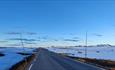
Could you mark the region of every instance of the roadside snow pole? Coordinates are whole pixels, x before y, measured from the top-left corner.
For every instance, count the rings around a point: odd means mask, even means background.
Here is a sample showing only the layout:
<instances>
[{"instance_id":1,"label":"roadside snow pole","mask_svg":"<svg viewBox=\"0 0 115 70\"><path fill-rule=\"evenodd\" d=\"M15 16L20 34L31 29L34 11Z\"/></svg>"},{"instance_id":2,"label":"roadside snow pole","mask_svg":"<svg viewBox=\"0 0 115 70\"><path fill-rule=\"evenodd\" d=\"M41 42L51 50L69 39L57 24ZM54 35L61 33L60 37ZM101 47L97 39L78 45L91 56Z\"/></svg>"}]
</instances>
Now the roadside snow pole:
<instances>
[{"instance_id":1,"label":"roadside snow pole","mask_svg":"<svg viewBox=\"0 0 115 70\"><path fill-rule=\"evenodd\" d=\"M22 41L23 37L22 39L22 33L20 33L20 40L23 50L23 52L25 52L23 40Z\"/></svg>"},{"instance_id":2,"label":"roadside snow pole","mask_svg":"<svg viewBox=\"0 0 115 70\"><path fill-rule=\"evenodd\" d=\"M85 58L87 58L87 40L88 38L87 33L86 31L86 35L85 44Z\"/></svg>"},{"instance_id":3,"label":"roadside snow pole","mask_svg":"<svg viewBox=\"0 0 115 70\"><path fill-rule=\"evenodd\" d=\"M19 35L20 38L16 40L20 40L23 50L24 53L25 51L24 46L25 48L24 44L23 40L24 40L22 37L22 33L18 32L10 32L6 34L15 35ZM25 66L27 63L26 56L24 59L26 64L24 65L24 69L25 67Z\"/></svg>"},{"instance_id":4,"label":"roadside snow pole","mask_svg":"<svg viewBox=\"0 0 115 70\"><path fill-rule=\"evenodd\" d=\"M22 33L19 33L20 37L20 41L23 49L23 53L26 53L24 44L23 39ZM27 60L25 56L24 59L25 63L24 66L24 70L27 64Z\"/></svg>"}]
</instances>

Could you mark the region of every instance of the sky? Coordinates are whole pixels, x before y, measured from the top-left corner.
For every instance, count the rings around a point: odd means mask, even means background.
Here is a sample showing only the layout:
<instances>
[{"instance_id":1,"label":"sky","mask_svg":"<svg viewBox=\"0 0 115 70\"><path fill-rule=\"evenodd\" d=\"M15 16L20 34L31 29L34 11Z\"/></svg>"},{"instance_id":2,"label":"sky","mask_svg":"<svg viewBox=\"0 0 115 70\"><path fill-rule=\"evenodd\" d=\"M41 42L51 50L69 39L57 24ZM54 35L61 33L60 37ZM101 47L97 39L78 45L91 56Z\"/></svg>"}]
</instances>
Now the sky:
<instances>
[{"instance_id":1,"label":"sky","mask_svg":"<svg viewBox=\"0 0 115 70\"><path fill-rule=\"evenodd\" d=\"M0 0L0 36L1 34L0 38L1 46L5 46L10 45L17 44L20 42L18 41L10 40L8 39L15 38L19 38L19 35L10 35L6 33L13 32L21 32L23 35L23 38L32 38L38 40L36 41L37 45L35 46L52 46L50 45L59 46L78 45L85 45L85 36L87 31L88 41L88 45L105 44L110 44L115 45L115 1L113 0ZM33 35L23 34L27 32L31 32L38 33L35 35ZM7 41L9 42L2 42L4 41L8 40Z\"/></svg>"}]
</instances>

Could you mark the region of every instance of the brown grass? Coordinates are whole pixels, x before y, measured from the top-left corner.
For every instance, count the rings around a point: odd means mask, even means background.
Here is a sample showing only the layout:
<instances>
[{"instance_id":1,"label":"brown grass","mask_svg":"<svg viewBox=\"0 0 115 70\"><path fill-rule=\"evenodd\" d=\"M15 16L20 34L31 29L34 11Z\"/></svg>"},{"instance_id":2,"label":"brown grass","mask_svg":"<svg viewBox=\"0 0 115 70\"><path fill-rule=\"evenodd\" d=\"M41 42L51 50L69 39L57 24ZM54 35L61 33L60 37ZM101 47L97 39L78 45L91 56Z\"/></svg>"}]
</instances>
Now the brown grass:
<instances>
[{"instance_id":1,"label":"brown grass","mask_svg":"<svg viewBox=\"0 0 115 70\"><path fill-rule=\"evenodd\" d=\"M115 61L107 60L100 60L96 59L84 58L80 58L76 57L78 58L74 57L69 57L78 61L80 61L86 63L87 63L100 67L104 68L108 70L115 70Z\"/></svg>"},{"instance_id":2,"label":"brown grass","mask_svg":"<svg viewBox=\"0 0 115 70\"><path fill-rule=\"evenodd\" d=\"M115 68L111 68L111 70L115 70Z\"/></svg>"}]
</instances>

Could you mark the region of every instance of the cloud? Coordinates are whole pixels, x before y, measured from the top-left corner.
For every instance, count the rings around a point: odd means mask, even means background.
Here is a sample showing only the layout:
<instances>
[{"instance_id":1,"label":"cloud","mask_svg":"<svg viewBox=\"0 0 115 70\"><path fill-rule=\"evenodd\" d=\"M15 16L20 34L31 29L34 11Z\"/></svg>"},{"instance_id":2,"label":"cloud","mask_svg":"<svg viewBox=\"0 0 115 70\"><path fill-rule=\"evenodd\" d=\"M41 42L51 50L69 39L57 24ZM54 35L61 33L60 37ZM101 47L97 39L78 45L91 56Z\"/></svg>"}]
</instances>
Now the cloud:
<instances>
[{"instance_id":1,"label":"cloud","mask_svg":"<svg viewBox=\"0 0 115 70\"><path fill-rule=\"evenodd\" d=\"M26 44L35 44L37 43L29 42L23 42Z\"/></svg>"},{"instance_id":2,"label":"cloud","mask_svg":"<svg viewBox=\"0 0 115 70\"><path fill-rule=\"evenodd\" d=\"M64 41L68 41L77 42L81 40L69 39L64 39Z\"/></svg>"},{"instance_id":3,"label":"cloud","mask_svg":"<svg viewBox=\"0 0 115 70\"><path fill-rule=\"evenodd\" d=\"M42 36L44 37L38 37L39 40L48 40L57 41L57 39L47 36Z\"/></svg>"},{"instance_id":4,"label":"cloud","mask_svg":"<svg viewBox=\"0 0 115 70\"><path fill-rule=\"evenodd\" d=\"M100 37L104 36L103 35L94 33L93 35Z\"/></svg>"},{"instance_id":5,"label":"cloud","mask_svg":"<svg viewBox=\"0 0 115 70\"><path fill-rule=\"evenodd\" d=\"M9 41L7 41L0 41L0 43L5 43Z\"/></svg>"},{"instance_id":6,"label":"cloud","mask_svg":"<svg viewBox=\"0 0 115 70\"><path fill-rule=\"evenodd\" d=\"M33 32L28 32L25 34L32 35L37 35L37 33Z\"/></svg>"},{"instance_id":7,"label":"cloud","mask_svg":"<svg viewBox=\"0 0 115 70\"><path fill-rule=\"evenodd\" d=\"M21 46L21 44L7 44L7 46Z\"/></svg>"},{"instance_id":8,"label":"cloud","mask_svg":"<svg viewBox=\"0 0 115 70\"><path fill-rule=\"evenodd\" d=\"M4 33L6 34L13 35L22 34L19 32L7 32L9 33Z\"/></svg>"},{"instance_id":9,"label":"cloud","mask_svg":"<svg viewBox=\"0 0 115 70\"><path fill-rule=\"evenodd\" d=\"M48 36L44 36L42 37L38 37L38 39L49 39L49 37Z\"/></svg>"},{"instance_id":10,"label":"cloud","mask_svg":"<svg viewBox=\"0 0 115 70\"><path fill-rule=\"evenodd\" d=\"M20 38L12 38L7 40L16 40L19 41L17 40L29 41L38 41L36 39L32 39Z\"/></svg>"},{"instance_id":11,"label":"cloud","mask_svg":"<svg viewBox=\"0 0 115 70\"><path fill-rule=\"evenodd\" d=\"M81 39L78 37L74 37L71 39Z\"/></svg>"},{"instance_id":12,"label":"cloud","mask_svg":"<svg viewBox=\"0 0 115 70\"><path fill-rule=\"evenodd\" d=\"M54 39L54 41L59 41L56 39Z\"/></svg>"},{"instance_id":13,"label":"cloud","mask_svg":"<svg viewBox=\"0 0 115 70\"><path fill-rule=\"evenodd\" d=\"M7 32L9 33L4 33L7 34L12 35L23 34L32 35L36 35L38 33L32 32Z\"/></svg>"}]
</instances>

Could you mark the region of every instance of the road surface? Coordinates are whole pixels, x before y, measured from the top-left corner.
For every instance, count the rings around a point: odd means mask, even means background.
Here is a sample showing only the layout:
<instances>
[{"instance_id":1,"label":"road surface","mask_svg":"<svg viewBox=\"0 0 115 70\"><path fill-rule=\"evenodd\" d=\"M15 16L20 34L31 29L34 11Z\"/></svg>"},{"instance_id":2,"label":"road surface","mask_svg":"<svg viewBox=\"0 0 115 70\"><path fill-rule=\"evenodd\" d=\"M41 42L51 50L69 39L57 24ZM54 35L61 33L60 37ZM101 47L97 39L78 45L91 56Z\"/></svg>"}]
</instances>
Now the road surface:
<instances>
[{"instance_id":1,"label":"road surface","mask_svg":"<svg viewBox=\"0 0 115 70\"><path fill-rule=\"evenodd\" d=\"M39 49L39 51L36 58L33 63L33 65L32 63L29 69L30 70L101 70L103 69L94 66L79 62L80 61L75 61L71 59L60 55L49 51L45 49Z\"/></svg>"}]
</instances>

